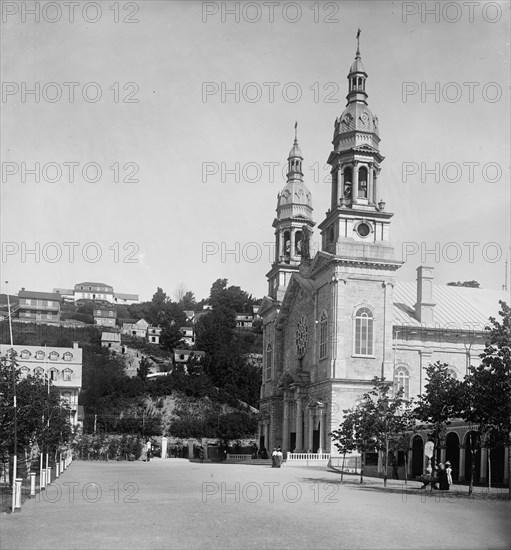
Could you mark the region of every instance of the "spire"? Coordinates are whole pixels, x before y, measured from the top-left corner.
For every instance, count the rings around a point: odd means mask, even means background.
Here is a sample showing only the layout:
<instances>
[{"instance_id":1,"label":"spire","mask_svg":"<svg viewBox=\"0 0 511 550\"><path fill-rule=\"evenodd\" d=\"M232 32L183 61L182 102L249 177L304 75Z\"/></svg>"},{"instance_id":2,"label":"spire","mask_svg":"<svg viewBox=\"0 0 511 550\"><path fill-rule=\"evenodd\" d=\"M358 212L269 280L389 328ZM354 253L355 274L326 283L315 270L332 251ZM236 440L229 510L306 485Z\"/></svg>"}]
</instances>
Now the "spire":
<instances>
[{"instance_id":1,"label":"spire","mask_svg":"<svg viewBox=\"0 0 511 550\"><path fill-rule=\"evenodd\" d=\"M360 39L361 29L359 28L356 35L357 43L357 48L354 62L352 64L348 75L349 85L349 91L347 97L348 103L357 102L367 104L367 95L365 91L365 82L368 77L362 62L360 52Z\"/></svg>"},{"instance_id":2,"label":"spire","mask_svg":"<svg viewBox=\"0 0 511 550\"><path fill-rule=\"evenodd\" d=\"M288 160L288 172L287 176L288 180L296 178L297 179L302 179L303 174L302 171L302 164L303 158L301 150L298 144L297 135L297 128L299 122L295 121L295 133L293 146L289 153Z\"/></svg>"}]
</instances>

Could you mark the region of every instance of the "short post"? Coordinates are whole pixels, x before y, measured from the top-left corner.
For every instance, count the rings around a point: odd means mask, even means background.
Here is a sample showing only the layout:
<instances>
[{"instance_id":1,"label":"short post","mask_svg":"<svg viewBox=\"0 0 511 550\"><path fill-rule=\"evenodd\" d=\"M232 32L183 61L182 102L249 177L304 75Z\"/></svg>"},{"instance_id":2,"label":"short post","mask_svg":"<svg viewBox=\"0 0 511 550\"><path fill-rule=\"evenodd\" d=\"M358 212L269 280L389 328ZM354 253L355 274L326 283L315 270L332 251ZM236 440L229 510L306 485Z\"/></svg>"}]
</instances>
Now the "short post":
<instances>
[{"instance_id":1,"label":"short post","mask_svg":"<svg viewBox=\"0 0 511 550\"><path fill-rule=\"evenodd\" d=\"M163 459L167 458L167 438L164 436L162 436L161 447L161 458Z\"/></svg>"},{"instance_id":2,"label":"short post","mask_svg":"<svg viewBox=\"0 0 511 550\"><path fill-rule=\"evenodd\" d=\"M61 458L60 464L61 466L61 474L65 469L65 463L64 459Z\"/></svg>"},{"instance_id":3,"label":"short post","mask_svg":"<svg viewBox=\"0 0 511 550\"><path fill-rule=\"evenodd\" d=\"M43 464L43 456L41 452L40 459L40 484L39 482L40 487L40 491L44 490L45 488L44 478L43 473L44 473Z\"/></svg>"},{"instance_id":4,"label":"short post","mask_svg":"<svg viewBox=\"0 0 511 550\"><path fill-rule=\"evenodd\" d=\"M60 463L57 461L55 464L56 472L55 477L58 478L60 474Z\"/></svg>"},{"instance_id":5,"label":"short post","mask_svg":"<svg viewBox=\"0 0 511 550\"><path fill-rule=\"evenodd\" d=\"M47 467L46 470L46 485L52 484L51 483L51 467Z\"/></svg>"},{"instance_id":6,"label":"short post","mask_svg":"<svg viewBox=\"0 0 511 550\"><path fill-rule=\"evenodd\" d=\"M30 475L30 498L34 498L36 493L36 473L34 472L32 472L28 475Z\"/></svg>"},{"instance_id":7,"label":"short post","mask_svg":"<svg viewBox=\"0 0 511 550\"><path fill-rule=\"evenodd\" d=\"M14 508L13 512L20 511L21 509L21 497L22 483L22 479L20 478L16 478L15 481L15 495Z\"/></svg>"},{"instance_id":8,"label":"short post","mask_svg":"<svg viewBox=\"0 0 511 550\"><path fill-rule=\"evenodd\" d=\"M45 470L44 468L40 470L40 491L41 491L45 490L46 486L46 468Z\"/></svg>"}]
</instances>

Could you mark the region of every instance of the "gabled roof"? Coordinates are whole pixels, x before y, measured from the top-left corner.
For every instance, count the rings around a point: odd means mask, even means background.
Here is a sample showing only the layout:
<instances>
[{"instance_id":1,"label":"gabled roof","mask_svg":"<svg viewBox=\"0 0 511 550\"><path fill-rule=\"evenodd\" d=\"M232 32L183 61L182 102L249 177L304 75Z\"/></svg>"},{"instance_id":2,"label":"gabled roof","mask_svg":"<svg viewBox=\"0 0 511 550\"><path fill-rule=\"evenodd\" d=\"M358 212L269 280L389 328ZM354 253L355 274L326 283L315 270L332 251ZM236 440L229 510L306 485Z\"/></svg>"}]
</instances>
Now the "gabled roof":
<instances>
[{"instance_id":1,"label":"gabled roof","mask_svg":"<svg viewBox=\"0 0 511 550\"><path fill-rule=\"evenodd\" d=\"M60 294L56 293L43 292L31 291L20 290L18 294L18 298L26 298L43 299L56 301L60 301L62 297Z\"/></svg>"},{"instance_id":2,"label":"gabled roof","mask_svg":"<svg viewBox=\"0 0 511 550\"><path fill-rule=\"evenodd\" d=\"M415 316L415 306L417 299L416 282L398 282L394 289L394 314L393 325L398 326L423 327L430 328L484 331L485 326L489 325L489 316L499 318L499 300L510 301L503 291L441 285L433 285L432 297L435 304L433 311L434 322L429 325L418 321Z\"/></svg>"},{"instance_id":3,"label":"gabled roof","mask_svg":"<svg viewBox=\"0 0 511 550\"><path fill-rule=\"evenodd\" d=\"M265 296L262 300L261 305L260 303L258 314L262 317L264 317L267 312L273 309L277 308L281 305L279 301L268 296Z\"/></svg>"}]
</instances>

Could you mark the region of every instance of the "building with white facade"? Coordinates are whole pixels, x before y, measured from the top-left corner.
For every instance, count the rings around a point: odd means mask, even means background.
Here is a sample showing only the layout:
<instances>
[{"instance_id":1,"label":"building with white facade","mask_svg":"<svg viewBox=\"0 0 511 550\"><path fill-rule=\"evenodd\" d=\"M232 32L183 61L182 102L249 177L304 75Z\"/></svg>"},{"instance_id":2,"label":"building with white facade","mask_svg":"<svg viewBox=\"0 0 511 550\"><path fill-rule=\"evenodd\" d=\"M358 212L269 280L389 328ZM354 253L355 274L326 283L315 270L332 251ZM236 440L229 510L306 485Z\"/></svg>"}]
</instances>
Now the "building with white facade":
<instances>
[{"instance_id":1,"label":"building with white facade","mask_svg":"<svg viewBox=\"0 0 511 550\"><path fill-rule=\"evenodd\" d=\"M82 385L82 349L78 347L79 343L75 342L72 348L65 347L14 345L0 344L0 355L10 357L11 350L15 351L15 355L22 377L33 376L41 376L47 380L59 390L61 396L69 405L71 410L70 417L71 424L75 427L78 423L78 398Z\"/></svg>"}]
</instances>

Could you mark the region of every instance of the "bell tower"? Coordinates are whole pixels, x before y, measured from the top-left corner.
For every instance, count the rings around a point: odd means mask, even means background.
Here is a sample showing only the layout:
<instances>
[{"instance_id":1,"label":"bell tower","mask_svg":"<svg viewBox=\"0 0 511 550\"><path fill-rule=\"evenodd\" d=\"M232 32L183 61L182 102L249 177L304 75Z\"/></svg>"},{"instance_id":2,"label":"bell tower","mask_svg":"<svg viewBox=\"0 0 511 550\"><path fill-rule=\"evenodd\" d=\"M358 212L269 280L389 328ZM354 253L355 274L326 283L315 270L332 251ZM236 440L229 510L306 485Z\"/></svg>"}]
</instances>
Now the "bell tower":
<instances>
[{"instance_id":1,"label":"bell tower","mask_svg":"<svg viewBox=\"0 0 511 550\"><path fill-rule=\"evenodd\" d=\"M347 104L341 116L336 119L334 125L333 149L327 161L331 168L332 185L331 190L331 204L325 219L319 226L322 236L322 250L337 255L362 257L378 259L393 259L393 249L390 243L389 228L393 214L385 211L385 203L381 198L380 166L384 159L379 150L379 132L378 119L370 110L367 100L366 83L368 76L361 59L360 48L360 28L357 34L357 48L355 58L349 70Z\"/></svg>"},{"instance_id":2,"label":"bell tower","mask_svg":"<svg viewBox=\"0 0 511 550\"><path fill-rule=\"evenodd\" d=\"M303 180L303 157L297 141L297 123L295 123L295 137L293 145L288 157L287 182L281 193L277 197L277 216L272 224L275 229L275 254L271 269L267 275L269 286L268 296L278 300L282 300L292 273L299 271L300 264L310 259L310 238L314 224L312 220L312 205L311 194Z\"/></svg>"}]
</instances>

